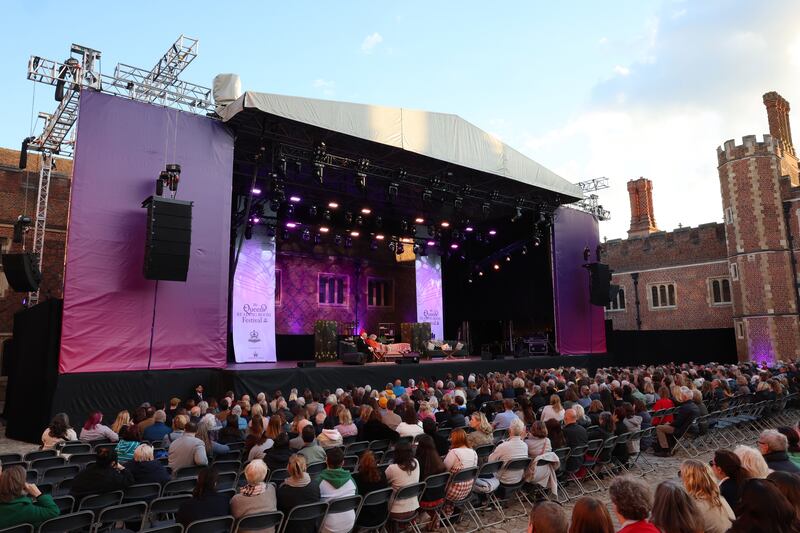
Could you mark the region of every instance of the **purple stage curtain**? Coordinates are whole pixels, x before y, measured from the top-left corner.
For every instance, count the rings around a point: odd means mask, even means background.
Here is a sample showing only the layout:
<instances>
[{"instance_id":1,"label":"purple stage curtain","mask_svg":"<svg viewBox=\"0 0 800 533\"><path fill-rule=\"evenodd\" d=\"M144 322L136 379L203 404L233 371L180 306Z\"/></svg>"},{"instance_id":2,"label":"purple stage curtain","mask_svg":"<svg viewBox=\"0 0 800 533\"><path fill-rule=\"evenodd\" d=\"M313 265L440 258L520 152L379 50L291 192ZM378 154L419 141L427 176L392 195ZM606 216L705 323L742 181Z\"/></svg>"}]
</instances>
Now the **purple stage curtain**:
<instances>
[{"instance_id":1,"label":"purple stage curtain","mask_svg":"<svg viewBox=\"0 0 800 533\"><path fill-rule=\"evenodd\" d=\"M573 209L561 207L556 211L554 220L552 250L553 258L553 278L556 336L556 349L562 354L606 353L606 343L604 321L604 308L590 304L590 284L589 271L582 266L586 263L583 258L584 249L588 247L591 251L590 261L594 261L596 248L599 243L598 220L592 215Z\"/></svg>"},{"instance_id":2,"label":"purple stage curtain","mask_svg":"<svg viewBox=\"0 0 800 533\"><path fill-rule=\"evenodd\" d=\"M67 243L63 323L59 369L61 373L141 370L166 368L225 367L233 141L232 135L222 124L207 118L85 90L81 95ZM143 200L155 192L155 179L167 163L180 163L182 170L177 199L194 201L190 258L187 282L159 281L146 280L142 274L146 226L146 210L140 207Z\"/></svg>"}]
</instances>

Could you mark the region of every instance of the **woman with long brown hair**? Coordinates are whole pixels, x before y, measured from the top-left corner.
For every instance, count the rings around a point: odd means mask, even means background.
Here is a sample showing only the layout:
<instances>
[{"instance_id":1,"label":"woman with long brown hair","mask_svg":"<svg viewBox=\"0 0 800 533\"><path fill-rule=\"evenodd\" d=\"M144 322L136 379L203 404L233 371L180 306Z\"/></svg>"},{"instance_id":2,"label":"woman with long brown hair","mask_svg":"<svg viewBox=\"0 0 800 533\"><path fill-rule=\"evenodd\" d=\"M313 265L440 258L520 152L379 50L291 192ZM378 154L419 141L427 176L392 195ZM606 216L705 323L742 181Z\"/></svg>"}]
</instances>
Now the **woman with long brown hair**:
<instances>
[{"instance_id":1,"label":"woman with long brown hair","mask_svg":"<svg viewBox=\"0 0 800 533\"><path fill-rule=\"evenodd\" d=\"M731 533L749 533L758 532L781 533L800 533L800 524L796 518L794 508L773 482L765 479L754 478L746 481L743 487L737 518L730 530Z\"/></svg>"},{"instance_id":2,"label":"woman with long brown hair","mask_svg":"<svg viewBox=\"0 0 800 533\"><path fill-rule=\"evenodd\" d=\"M800 476L786 472L776 471L768 475L767 480L773 482L779 490L794 508L796 520L800 521Z\"/></svg>"},{"instance_id":3,"label":"woman with long brown hair","mask_svg":"<svg viewBox=\"0 0 800 533\"><path fill-rule=\"evenodd\" d=\"M703 533L703 522L694 500L681 486L673 481L664 481L657 487L654 497L654 503L651 516L651 522L659 528L662 533Z\"/></svg>"},{"instance_id":4,"label":"woman with long brown hair","mask_svg":"<svg viewBox=\"0 0 800 533\"><path fill-rule=\"evenodd\" d=\"M698 515L702 521L704 531L708 533L724 533L730 528L735 516L732 510L725 499L721 497L720 490L708 465L696 460L689 459L683 462L679 472L685 490L693 499L698 511Z\"/></svg>"},{"instance_id":5,"label":"woman with long brown hair","mask_svg":"<svg viewBox=\"0 0 800 533\"><path fill-rule=\"evenodd\" d=\"M604 504L594 497L584 496L577 501L573 509L569 532L567 533L614 533L615 531L611 517L605 504Z\"/></svg>"},{"instance_id":6,"label":"woman with long brown hair","mask_svg":"<svg viewBox=\"0 0 800 533\"><path fill-rule=\"evenodd\" d=\"M377 465L377 461L373 452L368 450L361 455L358 466L358 471L352 476L355 482L358 490L358 494L365 496L371 492L387 488L388 484L385 474ZM388 511L388 503L384 506L379 508L375 507L366 507L362 509L357 518L357 526L368 528L376 526L382 522Z\"/></svg>"},{"instance_id":7,"label":"woman with long brown hair","mask_svg":"<svg viewBox=\"0 0 800 533\"><path fill-rule=\"evenodd\" d=\"M403 488L420 482L420 464L415 458L410 444L406 442L401 442L396 445L394 461L386 470L386 477L389 484L396 492ZM394 501L390 509L390 519L406 519L414 515L419 507L419 498L409 498L402 500ZM396 524L390 522L389 526L396 531Z\"/></svg>"}]
</instances>

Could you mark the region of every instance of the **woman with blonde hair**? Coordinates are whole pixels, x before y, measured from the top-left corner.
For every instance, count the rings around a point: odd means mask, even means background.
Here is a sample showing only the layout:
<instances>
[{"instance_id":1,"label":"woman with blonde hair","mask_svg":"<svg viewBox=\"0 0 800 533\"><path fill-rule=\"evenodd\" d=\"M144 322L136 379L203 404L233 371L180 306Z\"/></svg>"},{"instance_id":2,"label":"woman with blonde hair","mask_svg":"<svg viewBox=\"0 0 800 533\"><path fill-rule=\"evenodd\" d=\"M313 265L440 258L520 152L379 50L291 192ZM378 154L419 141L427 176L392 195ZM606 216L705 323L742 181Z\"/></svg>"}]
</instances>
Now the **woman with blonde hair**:
<instances>
[{"instance_id":1,"label":"woman with blonde hair","mask_svg":"<svg viewBox=\"0 0 800 533\"><path fill-rule=\"evenodd\" d=\"M338 418L339 422L335 427L341 435L344 438L357 435L358 431L357 426L353 423L351 411L345 407L339 410Z\"/></svg>"},{"instance_id":2,"label":"woman with blonde hair","mask_svg":"<svg viewBox=\"0 0 800 533\"><path fill-rule=\"evenodd\" d=\"M289 476L277 490L277 508L286 515L296 506L320 501L320 495L319 484L312 481L306 470L307 466L305 458L301 455L295 454L290 457L287 468ZM316 524L312 523L300 522L299 526L292 524L292 533L313 533L316 529Z\"/></svg>"},{"instance_id":3,"label":"woman with blonde hair","mask_svg":"<svg viewBox=\"0 0 800 533\"><path fill-rule=\"evenodd\" d=\"M493 429L483 412L477 411L470 415L469 424L473 431L467 435L467 438L469 446L474 449L482 445L493 444Z\"/></svg>"},{"instance_id":4,"label":"woman with blonde hair","mask_svg":"<svg viewBox=\"0 0 800 533\"><path fill-rule=\"evenodd\" d=\"M111 427L111 430L115 433L119 434L121 430L126 429L131 423L131 419L129 411L124 410L119 412L114 422Z\"/></svg>"},{"instance_id":5,"label":"woman with blonde hair","mask_svg":"<svg viewBox=\"0 0 800 533\"><path fill-rule=\"evenodd\" d=\"M726 500L721 496L719 487L709 466L697 460L689 459L682 463L679 473L685 489L694 501L705 532L710 533L726 533L735 519L735 515Z\"/></svg>"},{"instance_id":6,"label":"woman with blonde hair","mask_svg":"<svg viewBox=\"0 0 800 533\"><path fill-rule=\"evenodd\" d=\"M152 483L158 483L162 485L171 479L170 473L163 464L154 459L154 448L148 444L140 444L135 450L133 454L133 461L124 465L126 469L130 471L134 478L135 484Z\"/></svg>"},{"instance_id":7,"label":"woman with blonde hair","mask_svg":"<svg viewBox=\"0 0 800 533\"><path fill-rule=\"evenodd\" d=\"M767 477L771 471L768 466L765 460L759 451L751 447L743 445L737 445L733 451L740 459L742 468L748 473L748 477L753 478L758 478L763 479Z\"/></svg>"},{"instance_id":8,"label":"woman with blonde hair","mask_svg":"<svg viewBox=\"0 0 800 533\"><path fill-rule=\"evenodd\" d=\"M563 421L565 411L561 404L561 398L556 394L551 394L549 405L545 406L542 412L540 419L542 422L546 422L551 419L557 420L559 422Z\"/></svg>"},{"instance_id":9,"label":"woman with blonde hair","mask_svg":"<svg viewBox=\"0 0 800 533\"><path fill-rule=\"evenodd\" d=\"M276 493L274 485L266 482L268 471L267 465L260 459L256 459L249 462L245 468L244 473L247 483L230 501L230 514L237 519L249 515L277 510L276 501ZM259 530L259 533L271 532L271 530Z\"/></svg>"},{"instance_id":10,"label":"woman with blonde hair","mask_svg":"<svg viewBox=\"0 0 800 533\"><path fill-rule=\"evenodd\" d=\"M424 400L419 403L418 418L421 423L424 419L429 418L435 420L435 416L432 409L431 404L427 401Z\"/></svg>"}]
</instances>

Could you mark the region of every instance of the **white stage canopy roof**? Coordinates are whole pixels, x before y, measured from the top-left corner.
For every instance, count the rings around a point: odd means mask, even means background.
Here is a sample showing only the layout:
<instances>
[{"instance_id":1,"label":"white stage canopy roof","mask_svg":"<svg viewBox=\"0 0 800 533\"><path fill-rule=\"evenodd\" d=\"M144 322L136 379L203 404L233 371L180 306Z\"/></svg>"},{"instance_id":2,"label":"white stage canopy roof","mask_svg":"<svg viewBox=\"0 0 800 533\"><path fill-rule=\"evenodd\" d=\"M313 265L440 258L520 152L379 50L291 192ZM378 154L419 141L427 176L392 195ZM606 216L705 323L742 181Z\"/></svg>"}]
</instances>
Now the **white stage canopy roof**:
<instances>
[{"instance_id":1,"label":"white stage canopy roof","mask_svg":"<svg viewBox=\"0 0 800 533\"><path fill-rule=\"evenodd\" d=\"M247 92L219 112L225 122L230 120L238 113L248 109L256 109L265 113L373 142L379 143L475 170L503 177L577 199L584 198L580 188L457 115L405 109L254 92Z\"/></svg>"}]
</instances>

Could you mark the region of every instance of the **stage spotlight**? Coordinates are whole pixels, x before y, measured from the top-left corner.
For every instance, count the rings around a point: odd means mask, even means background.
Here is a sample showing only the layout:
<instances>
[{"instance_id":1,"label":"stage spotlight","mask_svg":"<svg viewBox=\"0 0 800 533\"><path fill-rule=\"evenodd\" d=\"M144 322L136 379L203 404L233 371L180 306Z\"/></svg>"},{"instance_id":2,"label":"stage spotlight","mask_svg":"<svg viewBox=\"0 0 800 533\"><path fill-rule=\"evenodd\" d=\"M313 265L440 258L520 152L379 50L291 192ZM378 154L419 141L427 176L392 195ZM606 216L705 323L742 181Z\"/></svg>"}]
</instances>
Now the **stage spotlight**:
<instances>
[{"instance_id":1,"label":"stage spotlight","mask_svg":"<svg viewBox=\"0 0 800 533\"><path fill-rule=\"evenodd\" d=\"M357 231L351 231L350 234L351 237L359 237L360 233Z\"/></svg>"},{"instance_id":2,"label":"stage spotlight","mask_svg":"<svg viewBox=\"0 0 800 533\"><path fill-rule=\"evenodd\" d=\"M457 211L461 210L463 206L463 198L460 196L456 196L454 200L454 209Z\"/></svg>"},{"instance_id":3,"label":"stage spotlight","mask_svg":"<svg viewBox=\"0 0 800 533\"><path fill-rule=\"evenodd\" d=\"M301 200L302 199L298 196L293 196L295 195L291 196L290 195L289 201L293 203L299 203Z\"/></svg>"},{"instance_id":4,"label":"stage spotlight","mask_svg":"<svg viewBox=\"0 0 800 533\"><path fill-rule=\"evenodd\" d=\"M436 241L430 240L426 242L427 246L431 246L432 247L437 245Z\"/></svg>"},{"instance_id":5,"label":"stage spotlight","mask_svg":"<svg viewBox=\"0 0 800 533\"><path fill-rule=\"evenodd\" d=\"M432 199L432 191L429 189L425 189L422 194L422 198L423 202L428 203L430 203Z\"/></svg>"},{"instance_id":6,"label":"stage spotlight","mask_svg":"<svg viewBox=\"0 0 800 533\"><path fill-rule=\"evenodd\" d=\"M495 236L497 233L497 231L493 229L492 229L487 233L491 236Z\"/></svg>"},{"instance_id":7,"label":"stage spotlight","mask_svg":"<svg viewBox=\"0 0 800 533\"><path fill-rule=\"evenodd\" d=\"M260 218L256 217L254 217L250 220L254 223L252 224L258 224L260 222Z\"/></svg>"},{"instance_id":8,"label":"stage spotlight","mask_svg":"<svg viewBox=\"0 0 800 533\"><path fill-rule=\"evenodd\" d=\"M314 235L314 243L317 245L321 244L322 240L322 236L318 233Z\"/></svg>"},{"instance_id":9,"label":"stage spotlight","mask_svg":"<svg viewBox=\"0 0 800 533\"><path fill-rule=\"evenodd\" d=\"M455 250L456 249L460 248L459 247L458 243L451 243L450 248Z\"/></svg>"},{"instance_id":10,"label":"stage spotlight","mask_svg":"<svg viewBox=\"0 0 800 533\"><path fill-rule=\"evenodd\" d=\"M331 219L331 214L330 210L327 210L327 209L323 211L322 218L327 221L330 221Z\"/></svg>"},{"instance_id":11,"label":"stage spotlight","mask_svg":"<svg viewBox=\"0 0 800 533\"><path fill-rule=\"evenodd\" d=\"M329 232L329 228L325 226L320 226L319 231L321 233L327 233Z\"/></svg>"},{"instance_id":12,"label":"stage spotlight","mask_svg":"<svg viewBox=\"0 0 800 533\"><path fill-rule=\"evenodd\" d=\"M364 215L368 215L372 212L370 208L369 208L366 207L361 209L361 213Z\"/></svg>"},{"instance_id":13,"label":"stage spotlight","mask_svg":"<svg viewBox=\"0 0 800 533\"><path fill-rule=\"evenodd\" d=\"M360 216L357 216L355 220L357 225L359 226L363 226L364 221L363 217L359 215Z\"/></svg>"},{"instance_id":14,"label":"stage spotlight","mask_svg":"<svg viewBox=\"0 0 800 533\"><path fill-rule=\"evenodd\" d=\"M303 230L302 235L302 239L305 241L309 241L311 238L311 234L309 229L307 228Z\"/></svg>"},{"instance_id":15,"label":"stage spotlight","mask_svg":"<svg viewBox=\"0 0 800 533\"><path fill-rule=\"evenodd\" d=\"M510 262L511 260L511 256L509 255L507 255L505 259L506 259L506 262Z\"/></svg>"},{"instance_id":16,"label":"stage spotlight","mask_svg":"<svg viewBox=\"0 0 800 533\"><path fill-rule=\"evenodd\" d=\"M500 269L500 265L498 263L494 263L493 268L496 272L497 271Z\"/></svg>"},{"instance_id":17,"label":"stage spotlight","mask_svg":"<svg viewBox=\"0 0 800 533\"><path fill-rule=\"evenodd\" d=\"M338 234L334 236L334 243L336 246L340 246L342 243L342 239L341 235Z\"/></svg>"},{"instance_id":18,"label":"stage spotlight","mask_svg":"<svg viewBox=\"0 0 800 533\"><path fill-rule=\"evenodd\" d=\"M528 250L527 247L528 246L523 246L521 250L522 255L526 255Z\"/></svg>"},{"instance_id":19,"label":"stage spotlight","mask_svg":"<svg viewBox=\"0 0 800 533\"><path fill-rule=\"evenodd\" d=\"M491 207L490 203L486 202L485 201L482 205L482 212L484 217L488 217L491 211Z\"/></svg>"},{"instance_id":20,"label":"stage spotlight","mask_svg":"<svg viewBox=\"0 0 800 533\"><path fill-rule=\"evenodd\" d=\"M254 195L260 195L262 191L261 190L260 188L255 187L251 189L251 193Z\"/></svg>"},{"instance_id":21,"label":"stage spotlight","mask_svg":"<svg viewBox=\"0 0 800 533\"><path fill-rule=\"evenodd\" d=\"M399 184L395 182L391 182L388 186L387 195L390 201L396 200L398 196L399 192ZM400 172L405 172L404 170Z\"/></svg>"},{"instance_id":22,"label":"stage spotlight","mask_svg":"<svg viewBox=\"0 0 800 533\"><path fill-rule=\"evenodd\" d=\"M384 240L385 238L386 237L382 234L378 234L374 237L378 240Z\"/></svg>"},{"instance_id":23,"label":"stage spotlight","mask_svg":"<svg viewBox=\"0 0 800 533\"><path fill-rule=\"evenodd\" d=\"M324 164L319 162L315 162L313 172L314 177L320 184L324 184Z\"/></svg>"},{"instance_id":24,"label":"stage spotlight","mask_svg":"<svg viewBox=\"0 0 800 533\"><path fill-rule=\"evenodd\" d=\"M473 279L472 276L468 276L468 280L467 278L468 283L473 283Z\"/></svg>"},{"instance_id":25,"label":"stage spotlight","mask_svg":"<svg viewBox=\"0 0 800 533\"><path fill-rule=\"evenodd\" d=\"M484 274L482 270L479 270L478 272L478 276L481 276L481 278Z\"/></svg>"},{"instance_id":26,"label":"stage spotlight","mask_svg":"<svg viewBox=\"0 0 800 533\"><path fill-rule=\"evenodd\" d=\"M294 222L288 222L285 224L286 228L292 229L296 228L297 224Z\"/></svg>"},{"instance_id":27,"label":"stage spotlight","mask_svg":"<svg viewBox=\"0 0 800 533\"><path fill-rule=\"evenodd\" d=\"M418 218L415 218L415 223L418 224L424 224L424 219L420 217L416 217Z\"/></svg>"},{"instance_id":28,"label":"stage spotlight","mask_svg":"<svg viewBox=\"0 0 800 533\"><path fill-rule=\"evenodd\" d=\"M320 141L315 145L314 150L314 157L315 161L320 161L324 160L327 154L327 148L324 142Z\"/></svg>"},{"instance_id":29,"label":"stage spotlight","mask_svg":"<svg viewBox=\"0 0 800 533\"><path fill-rule=\"evenodd\" d=\"M281 178L286 178L287 172L287 161L285 157L281 157L278 161L276 174Z\"/></svg>"},{"instance_id":30,"label":"stage spotlight","mask_svg":"<svg viewBox=\"0 0 800 533\"><path fill-rule=\"evenodd\" d=\"M381 228L382 226L382 217L379 216L375 218L374 224L376 228Z\"/></svg>"},{"instance_id":31,"label":"stage spotlight","mask_svg":"<svg viewBox=\"0 0 800 533\"><path fill-rule=\"evenodd\" d=\"M338 202L332 201L330 203L329 201L328 207L331 209L337 209L339 206Z\"/></svg>"},{"instance_id":32,"label":"stage spotlight","mask_svg":"<svg viewBox=\"0 0 800 533\"><path fill-rule=\"evenodd\" d=\"M464 231L468 233L472 233L474 230L474 228L470 225L469 224L465 226Z\"/></svg>"},{"instance_id":33,"label":"stage spotlight","mask_svg":"<svg viewBox=\"0 0 800 533\"><path fill-rule=\"evenodd\" d=\"M316 205L312 205L309 209L309 215L312 217L316 217L318 212L318 209Z\"/></svg>"},{"instance_id":34,"label":"stage spotlight","mask_svg":"<svg viewBox=\"0 0 800 533\"><path fill-rule=\"evenodd\" d=\"M450 225L451 224L447 221L442 221L440 225L444 228L448 228Z\"/></svg>"}]
</instances>

